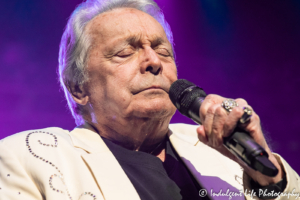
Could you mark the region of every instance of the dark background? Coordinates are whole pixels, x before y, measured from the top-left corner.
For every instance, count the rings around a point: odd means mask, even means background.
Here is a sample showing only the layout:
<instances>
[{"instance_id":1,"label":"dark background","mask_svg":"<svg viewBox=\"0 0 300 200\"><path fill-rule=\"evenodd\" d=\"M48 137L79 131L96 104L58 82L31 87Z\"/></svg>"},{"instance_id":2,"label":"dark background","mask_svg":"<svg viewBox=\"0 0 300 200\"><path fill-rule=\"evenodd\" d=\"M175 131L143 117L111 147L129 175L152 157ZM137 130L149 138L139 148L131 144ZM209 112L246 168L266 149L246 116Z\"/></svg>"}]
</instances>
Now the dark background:
<instances>
[{"instance_id":1,"label":"dark background","mask_svg":"<svg viewBox=\"0 0 300 200\"><path fill-rule=\"evenodd\" d=\"M300 0L281 1L275 0L230 0L157 0L173 30L177 59L179 78L185 78L201 86L208 93L213 93L232 98L245 98L261 118L262 126L273 150L283 156L296 171L300 171L299 153L300 101L299 89L300 85L300 38ZM62 90L60 89L56 73L58 62L58 51L60 39L65 25L70 14L81 1L77 0L12 0L2 1L0 9L0 64L0 123L1 127L0 138L25 130L49 127L60 127L71 130L75 127L74 121L67 107ZM171 121L174 122L194 123L177 113Z\"/></svg>"}]
</instances>

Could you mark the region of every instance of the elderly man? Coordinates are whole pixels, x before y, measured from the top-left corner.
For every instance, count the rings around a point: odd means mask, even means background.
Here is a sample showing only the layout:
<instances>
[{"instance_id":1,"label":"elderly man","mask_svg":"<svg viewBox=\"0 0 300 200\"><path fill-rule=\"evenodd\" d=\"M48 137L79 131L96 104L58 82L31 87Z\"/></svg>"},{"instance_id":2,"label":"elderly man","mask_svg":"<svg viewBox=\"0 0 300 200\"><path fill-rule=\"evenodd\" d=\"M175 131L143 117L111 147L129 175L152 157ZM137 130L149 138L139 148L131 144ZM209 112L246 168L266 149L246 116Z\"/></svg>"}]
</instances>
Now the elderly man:
<instances>
[{"instance_id":1,"label":"elderly man","mask_svg":"<svg viewBox=\"0 0 300 200\"><path fill-rule=\"evenodd\" d=\"M259 198L267 198L272 190L294 194L289 196L280 195L278 199L295 198L300 189L300 178L281 157L271 153L261 130L258 116L254 113L249 122L240 127L249 132L256 142L266 149L270 159L280 172L274 177L268 177L244 165L222 146L223 137L230 135L243 113L243 106L250 106L242 99L235 100L240 104L229 113L220 105L225 98L215 95L209 95L204 101L199 112L203 125L197 127L183 124L169 125L170 120L176 110L168 96L170 86L177 78L177 74L172 43L172 34L160 10L152 0L88 0L80 5L71 16L63 36L60 48L59 69L60 80L65 92L69 106L78 126L71 132L58 128L49 128L22 132L2 140L0 146L0 200L85 199L207 199L230 199L258 198L254 192L263 189L267 192Z\"/></svg>"}]
</instances>

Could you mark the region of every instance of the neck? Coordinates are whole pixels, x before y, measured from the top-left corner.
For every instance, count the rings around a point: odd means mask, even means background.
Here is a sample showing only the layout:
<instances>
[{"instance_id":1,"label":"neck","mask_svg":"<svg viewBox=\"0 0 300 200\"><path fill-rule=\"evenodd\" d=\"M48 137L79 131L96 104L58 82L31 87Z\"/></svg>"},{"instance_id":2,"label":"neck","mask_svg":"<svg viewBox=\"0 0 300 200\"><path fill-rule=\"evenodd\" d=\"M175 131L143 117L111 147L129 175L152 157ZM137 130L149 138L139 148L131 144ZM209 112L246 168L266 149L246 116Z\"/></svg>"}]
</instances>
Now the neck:
<instances>
[{"instance_id":1,"label":"neck","mask_svg":"<svg viewBox=\"0 0 300 200\"><path fill-rule=\"evenodd\" d=\"M115 120L109 120L109 122L103 124L90 122L86 122L83 127L98 133L101 136L125 148L130 150L147 152L159 157L163 154L164 156L164 145L161 145L166 138L169 131L168 127L171 117L168 119L163 119L143 118L137 119Z\"/></svg>"}]
</instances>

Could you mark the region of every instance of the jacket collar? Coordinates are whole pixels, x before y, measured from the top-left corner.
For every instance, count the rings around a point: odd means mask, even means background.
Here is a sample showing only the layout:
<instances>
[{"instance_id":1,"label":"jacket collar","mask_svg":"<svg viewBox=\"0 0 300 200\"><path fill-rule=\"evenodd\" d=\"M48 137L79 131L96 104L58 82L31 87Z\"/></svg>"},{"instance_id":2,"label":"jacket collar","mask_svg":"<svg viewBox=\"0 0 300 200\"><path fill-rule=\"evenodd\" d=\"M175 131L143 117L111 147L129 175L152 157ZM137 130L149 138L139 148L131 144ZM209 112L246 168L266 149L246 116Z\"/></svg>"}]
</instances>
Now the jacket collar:
<instances>
[{"instance_id":1,"label":"jacket collar","mask_svg":"<svg viewBox=\"0 0 300 200\"><path fill-rule=\"evenodd\" d=\"M106 146L104 142L101 138L100 135L88 129L84 128L75 128L74 130L70 132L70 136L72 140L74 147L80 148L84 150L89 153L93 153L110 151L108 147Z\"/></svg>"},{"instance_id":2,"label":"jacket collar","mask_svg":"<svg viewBox=\"0 0 300 200\"><path fill-rule=\"evenodd\" d=\"M76 128L69 133L69 134L72 140L74 147L80 148L84 150L89 153L94 153L101 152L110 151L102 139L99 134L86 128ZM185 126L181 126L181 124L170 124L168 135L173 145L173 142L178 140L178 138L181 142L185 143L190 146L190 145L195 146L198 144L203 144L198 141L197 134L195 130L188 131ZM179 133L185 132L188 134L181 134ZM172 138L176 138L175 140Z\"/></svg>"},{"instance_id":3,"label":"jacket collar","mask_svg":"<svg viewBox=\"0 0 300 200\"><path fill-rule=\"evenodd\" d=\"M170 125L168 134L171 142L174 148L185 164L199 183L204 188L213 188L217 191L223 188L228 188L232 191L243 188L233 179L236 173L232 173L232 170L239 172L241 172L238 165L233 163L216 151L205 145L199 141L195 130L196 126L190 126L180 124ZM99 135L99 134L85 128L75 128L70 134L74 147L81 148L89 154L83 154L81 155L94 177L105 199L123 199L127 196L129 200L140 199L134 187L114 156Z\"/></svg>"},{"instance_id":4,"label":"jacket collar","mask_svg":"<svg viewBox=\"0 0 300 200\"><path fill-rule=\"evenodd\" d=\"M95 181L104 197L105 200L123 199L134 200L139 200L140 198L131 182L118 162L112 153L106 145L102 139L99 134L85 128L75 128L70 134L74 147L80 148L88 153L82 153L81 156L91 173L95 179Z\"/></svg>"},{"instance_id":5,"label":"jacket collar","mask_svg":"<svg viewBox=\"0 0 300 200\"><path fill-rule=\"evenodd\" d=\"M200 145L203 143L199 142L199 140L197 134L197 133L194 126L187 126L183 124L170 124L169 127L169 131L168 135L172 144L174 145L174 143L172 142L179 140L187 145L192 146ZM181 134L184 133L186 134Z\"/></svg>"}]
</instances>

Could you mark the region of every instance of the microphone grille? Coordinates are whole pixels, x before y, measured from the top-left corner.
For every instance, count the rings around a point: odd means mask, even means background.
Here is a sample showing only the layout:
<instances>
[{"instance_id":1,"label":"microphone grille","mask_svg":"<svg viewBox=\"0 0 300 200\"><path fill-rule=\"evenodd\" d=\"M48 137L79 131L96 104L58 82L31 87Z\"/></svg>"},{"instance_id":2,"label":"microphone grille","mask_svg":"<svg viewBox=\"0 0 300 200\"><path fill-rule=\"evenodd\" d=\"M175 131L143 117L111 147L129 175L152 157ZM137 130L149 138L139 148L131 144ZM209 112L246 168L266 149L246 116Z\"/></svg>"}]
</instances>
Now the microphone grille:
<instances>
[{"instance_id":1,"label":"microphone grille","mask_svg":"<svg viewBox=\"0 0 300 200\"><path fill-rule=\"evenodd\" d=\"M169 96L174 105L175 105L177 108L176 103L180 97L183 91L187 88L191 86L192 86L196 85L184 79L178 79L177 81L173 82L173 83L170 88L169 92Z\"/></svg>"},{"instance_id":2,"label":"microphone grille","mask_svg":"<svg viewBox=\"0 0 300 200\"><path fill-rule=\"evenodd\" d=\"M205 97L206 95L204 91L200 88L194 84L184 79L179 79L172 84L169 91L169 96L172 102L176 107L179 111L182 114L189 117L188 112L190 106L197 97Z\"/></svg>"}]
</instances>

